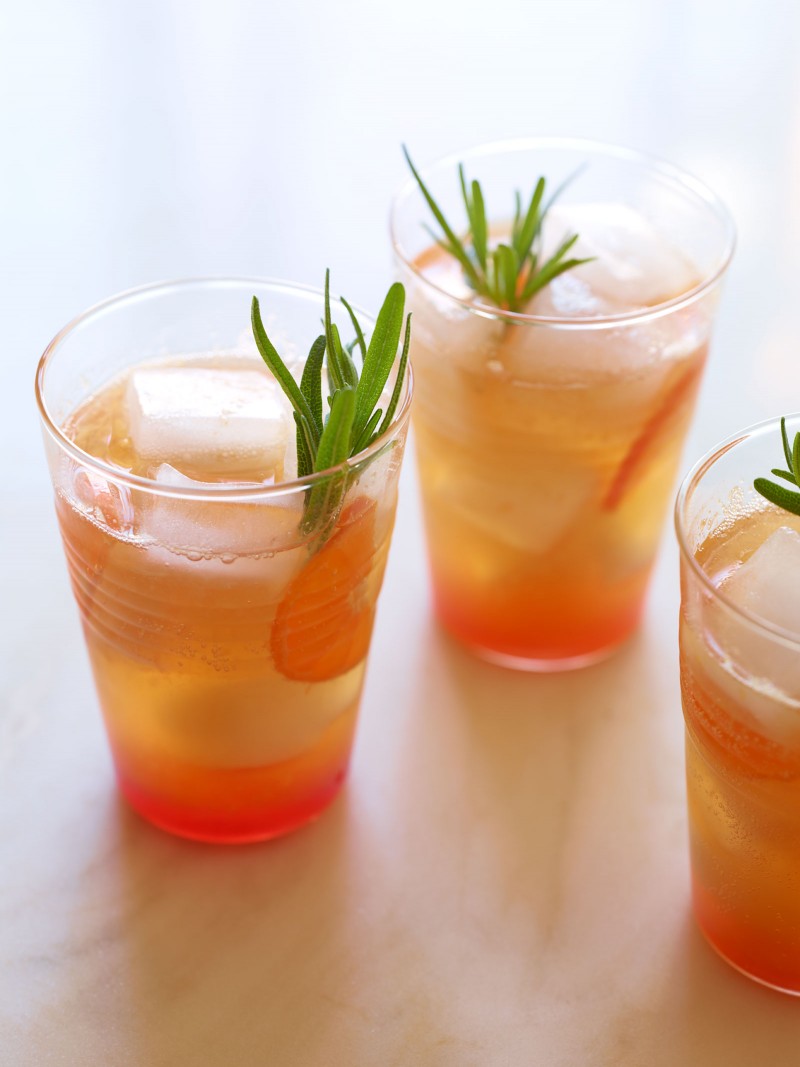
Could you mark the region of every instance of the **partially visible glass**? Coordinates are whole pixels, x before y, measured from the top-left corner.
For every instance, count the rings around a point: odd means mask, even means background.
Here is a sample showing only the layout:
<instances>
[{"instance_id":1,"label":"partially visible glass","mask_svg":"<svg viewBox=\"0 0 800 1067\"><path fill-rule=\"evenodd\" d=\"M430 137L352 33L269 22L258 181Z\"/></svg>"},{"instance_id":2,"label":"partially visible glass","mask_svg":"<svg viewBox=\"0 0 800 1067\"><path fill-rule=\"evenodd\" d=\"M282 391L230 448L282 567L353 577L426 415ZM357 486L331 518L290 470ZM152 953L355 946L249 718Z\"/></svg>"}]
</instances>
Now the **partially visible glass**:
<instances>
[{"instance_id":1,"label":"partially visible glass","mask_svg":"<svg viewBox=\"0 0 800 1067\"><path fill-rule=\"evenodd\" d=\"M398 274L408 291L415 322L411 350L416 376L414 424L436 613L447 631L485 658L521 669L554 670L584 665L604 656L627 637L637 624L708 350L721 283L733 249L734 231L726 210L707 188L674 168L630 151L580 141L530 140L484 146L422 170L423 179L454 226L462 219L457 164L481 182L489 210L512 210L515 189L527 195L540 174L552 189L580 170L557 203L568 211L580 205L608 211L611 220L633 209L670 249L635 247L628 264L625 249L612 252L619 278L609 292L596 292L571 271L535 298L534 313L512 314L475 302L455 262L433 245L426 226L433 221L416 183L411 180L393 202L391 229Z\"/></svg>"},{"instance_id":2,"label":"partially visible glass","mask_svg":"<svg viewBox=\"0 0 800 1067\"><path fill-rule=\"evenodd\" d=\"M157 826L184 836L223 843L259 840L292 830L317 815L339 791L348 767L376 605L392 533L411 394L410 375L393 422L381 439L337 470L267 486L246 484L239 474L216 476L213 484L193 480L163 463L152 477L137 476L136 442L119 430L115 381L140 364L212 362L214 367L265 373L249 331L250 300L258 295L267 326L282 348L301 361L320 328L324 299L317 291L276 282L233 279L169 283L133 291L99 305L67 326L48 347L37 370L37 395L62 536L120 788L132 807ZM305 498L324 484L347 487L336 526L323 543L303 525ZM89 423L102 459L75 444L74 413L99 394L99 432ZM351 330L344 306L331 302L344 338ZM214 458L231 472L239 460L221 453Z\"/></svg>"},{"instance_id":3,"label":"partially visible glass","mask_svg":"<svg viewBox=\"0 0 800 1067\"><path fill-rule=\"evenodd\" d=\"M681 550L680 654L682 699L686 728L686 763L694 911L699 926L713 947L736 968L767 986L800 995L800 518L768 503L753 489L753 481L781 463L780 425L774 420L743 431L702 459L687 476L676 502L676 527ZM787 420L791 439L800 428L800 415Z\"/></svg>"}]
</instances>

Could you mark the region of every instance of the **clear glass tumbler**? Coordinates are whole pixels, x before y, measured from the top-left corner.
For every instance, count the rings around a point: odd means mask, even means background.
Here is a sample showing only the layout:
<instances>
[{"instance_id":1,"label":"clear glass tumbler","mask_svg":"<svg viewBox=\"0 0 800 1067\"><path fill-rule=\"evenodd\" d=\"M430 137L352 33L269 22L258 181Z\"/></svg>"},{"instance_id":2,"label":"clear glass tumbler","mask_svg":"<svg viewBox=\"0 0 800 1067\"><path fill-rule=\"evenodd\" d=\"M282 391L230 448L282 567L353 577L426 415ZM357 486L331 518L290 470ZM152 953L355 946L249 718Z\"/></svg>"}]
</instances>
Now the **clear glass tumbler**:
<instances>
[{"instance_id":1,"label":"clear glass tumbler","mask_svg":"<svg viewBox=\"0 0 800 1067\"><path fill-rule=\"evenodd\" d=\"M741 432L701 459L684 481L676 505L676 524L681 553L680 655L682 699L686 728L686 762L694 912L701 930L715 949L737 969L768 986L800 995L800 518L766 502L753 488L753 480L782 462L779 423L774 420ZM800 428L800 415L787 420L791 439Z\"/></svg>"},{"instance_id":2,"label":"clear glass tumbler","mask_svg":"<svg viewBox=\"0 0 800 1067\"><path fill-rule=\"evenodd\" d=\"M422 170L422 177L454 228L465 220L457 164L481 183L488 211L506 211L489 231L499 237L508 230L516 189L526 197L541 174L551 190L574 174L556 203L596 245L596 260L547 287L523 313L505 312L473 296L456 262L434 245L427 224L436 228L416 181L411 180L395 198L390 222L398 276L407 288L415 322L411 352L416 378L414 425L436 614L446 629L481 656L518 669L555 670L584 665L602 657L625 639L637 625L709 346L721 282L733 250L734 231L728 212L705 186L672 167L626 150L580 141L530 140L483 146Z\"/></svg>"},{"instance_id":3,"label":"clear glass tumbler","mask_svg":"<svg viewBox=\"0 0 800 1067\"><path fill-rule=\"evenodd\" d=\"M39 364L36 389L63 542L121 792L139 813L162 828L191 838L224 842L256 841L289 831L317 815L339 791L348 766L375 611L392 533L411 394L410 375L391 427L366 450L335 470L272 485L252 485L233 475L197 482L162 464L152 476L137 475L137 441L118 436L116 382L140 363L212 360L215 367L265 371L250 334L250 301L258 295L267 326L281 351L303 359L320 328L324 300L320 292L278 282L232 279L176 282L133 291L99 305L69 324L49 345ZM323 542L304 526L305 501L326 486L343 498L336 523ZM115 442L103 459L82 448L70 422L87 399L100 394L109 400L99 405L98 440ZM346 310L335 300L331 308L344 338L352 330Z\"/></svg>"}]
</instances>

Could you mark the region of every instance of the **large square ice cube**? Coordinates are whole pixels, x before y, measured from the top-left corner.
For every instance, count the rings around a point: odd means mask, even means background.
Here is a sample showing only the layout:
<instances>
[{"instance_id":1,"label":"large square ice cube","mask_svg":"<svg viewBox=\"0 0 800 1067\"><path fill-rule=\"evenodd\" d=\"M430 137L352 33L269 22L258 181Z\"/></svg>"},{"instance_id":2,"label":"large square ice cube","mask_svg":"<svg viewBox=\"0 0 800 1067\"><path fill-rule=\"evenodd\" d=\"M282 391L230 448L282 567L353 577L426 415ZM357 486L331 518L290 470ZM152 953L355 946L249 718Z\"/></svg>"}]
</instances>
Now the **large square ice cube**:
<instances>
[{"instance_id":1,"label":"large square ice cube","mask_svg":"<svg viewBox=\"0 0 800 1067\"><path fill-rule=\"evenodd\" d=\"M227 501L222 499L194 500L153 494L140 532L149 538L181 553L251 556L277 553L283 562L272 563L270 570L280 577L287 566L293 573L297 566L292 551L304 544L305 538L301 531L302 501L296 494L285 496L279 494L252 501ZM200 482L186 476L168 464L161 464L154 472L154 479L159 485L205 491L219 487L219 483ZM241 488L252 488L251 484L243 483ZM229 487L234 488L239 484L232 482Z\"/></svg>"},{"instance_id":2,"label":"large square ice cube","mask_svg":"<svg viewBox=\"0 0 800 1067\"><path fill-rule=\"evenodd\" d=\"M722 666L718 681L732 696L734 710L740 704L760 725L767 735L778 741L800 740L800 653L791 639L768 634L722 606L712 604L707 617L707 636ZM787 631L800 643L800 534L788 527L781 527L767 538L746 562L740 565L719 587L730 603L761 620Z\"/></svg>"},{"instance_id":3,"label":"large square ice cube","mask_svg":"<svg viewBox=\"0 0 800 1067\"><path fill-rule=\"evenodd\" d=\"M528 455L506 465L502 473L492 468L489 461L456 471L441 467L439 476L431 480L430 486L441 507L455 514L469 527L477 529L484 535L525 556L542 555L552 550L555 545L579 519L581 513L596 490L597 478L591 470L562 458L557 465Z\"/></svg>"},{"instance_id":4,"label":"large square ice cube","mask_svg":"<svg viewBox=\"0 0 800 1067\"><path fill-rule=\"evenodd\" d=\"M279 387L268 375L256 369L189 366L145 367L133 371L127 384L126 401L130 435L135 449L143 459L200 468L209 474L255 469L282 478L284 458L290 433L289 414Z\"/></svg>"},{"instance_id":5,"label":"large square ice cube","mask_svg":"<svg viewBox=\"0 0 800 1067\"><path fill-rule=\"evenodd\" d=\"M651 306L674 298L691 289L697 283L698 271L685 254L661 234L645 216L629 206L610 202L557 205L547 215L543 231L546 256L550 255L566 236L577 233L580 237L568 255L580 258L592 257L591 261L568 273L570 277L585 282L594 295L614 306L613 313ZM598 313L609 313L609 308L604 308Z\"/></svg>"},{"instance_id":6,"label":"large square ice cube","mask_svg":"<svg viewBox=\"0 0 800 1067\"><path fill-rule=\"evenodd\" d=\"M736 569L721 587L726 596L738 606L769 623L795 634L800 642L800 534L788 527L781 527L765 540L747 561ZM798 657L798 672L800 672L800 657Z\"/></svg>"},{"instance_id":7,"label":"large square ice cube","mask_svg":"<svg viewBox=\"0 0 800 1067\"><path fill-rule=\"evenodd\" d=\"M417 363L424 363L432 368L450 368L453 363L481 370L491 355L494 345L503 334L503 323L490 315L480 314L463 305L474 302L475 294L466 281L461 267L456 259L434 247L418 262L428 285L412 277L408 283L408 305L413 314L412 329L412 359Z\"/></svg>"}]
</instances>

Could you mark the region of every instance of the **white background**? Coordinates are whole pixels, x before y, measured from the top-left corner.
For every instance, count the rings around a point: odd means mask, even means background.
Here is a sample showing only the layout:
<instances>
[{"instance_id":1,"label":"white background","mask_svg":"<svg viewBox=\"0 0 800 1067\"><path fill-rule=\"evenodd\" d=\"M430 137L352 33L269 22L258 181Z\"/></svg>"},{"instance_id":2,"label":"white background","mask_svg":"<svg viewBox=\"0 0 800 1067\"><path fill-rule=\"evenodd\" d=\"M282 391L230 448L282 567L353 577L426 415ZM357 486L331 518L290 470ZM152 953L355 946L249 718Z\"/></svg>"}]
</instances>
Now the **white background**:
<instances>
[{"instance_id":1,"label":"white background","mask_svg":"<svg viewBox=\"0 0 800 1067\"><path fill-rule=\"evenodd\" d=\"M267 2L5 0L0 11L0 201L2 626L0 732L0 1036L14 1064L264 1063L269 1048L280 1063L795 1064L800 1053L800 1008L734 976L705 949L688 921L676 653L677 565L668 532L643 633L614 663L566 680L518 679L467 661L431 627L413 478L408 471L376 637L353 780L336 812L287 844L221 856L164 839L115 806L111 777L57 538L33 399L35 361L55 331L90 304L125 288L167 277L231 273L273 276L317 285L330 265L336 291L374 310L392 276L386 225L390 195L405 178L401 141L421 164L479 142L518 135L569 135L612 141L662 156L703 178L728 202L740 236L684 468L718 439L762 417L800 408L800 63L800 5L776 0L556 0ZM347 883L348 923L325 910L331 868Z\"/></svg>"}]
</instances>

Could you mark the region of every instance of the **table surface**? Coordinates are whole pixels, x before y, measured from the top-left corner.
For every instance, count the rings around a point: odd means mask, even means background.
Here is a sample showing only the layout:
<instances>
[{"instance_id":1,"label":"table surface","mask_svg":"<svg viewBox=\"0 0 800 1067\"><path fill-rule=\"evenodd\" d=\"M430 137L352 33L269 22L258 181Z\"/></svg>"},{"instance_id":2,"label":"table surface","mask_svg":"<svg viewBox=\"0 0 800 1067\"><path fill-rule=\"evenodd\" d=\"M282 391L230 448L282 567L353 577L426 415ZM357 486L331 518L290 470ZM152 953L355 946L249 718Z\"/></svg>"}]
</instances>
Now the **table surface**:
<instances>
[{"instance_id":1,"label":"table surface","mask_svg":"<svg viewBox=\"0 0 800 1067\"><path fill-rule=\"evenodd\" d=\"M800 1058L800 1002L760 988L725 966L704 943L690 919L676 636L677 552L667 527L643 628L611 661L569 676L520 676L475 661L444 637L432 622L413 466L404 470L397 529L379 611L352 773L345 791L319 822L268 845L221 849L174 840L142 823L118 800L55 526L31 391L35 360L49 339L73 314L112 292L161 277L225 273L268 275L315 283L330 263L336 289L365 306L375 306L392 275L385 226L388 195L404 178L398 144L404 139L420 161L485 140L517 134L577 134L651 150L702 176L728 201L741 231L709 368L682 466L743 424L800 406L796 282L800 268L800 99L796 69L800 15L781 3L620 0L493 4L490 25L476 4L409 0L396 10L358 0L325 6L142 0L138 5L37 0L3 13L0 112L7 156L0 207L6 352L0 430L7 463L2 496L0 774L0 1063L18 1066L335 1065L794 1065Z\"/></svg>"}]
</instances>

